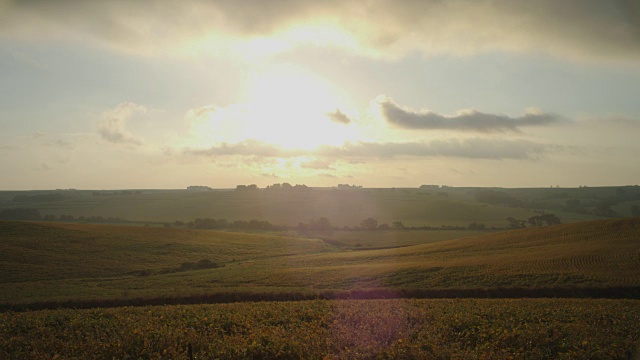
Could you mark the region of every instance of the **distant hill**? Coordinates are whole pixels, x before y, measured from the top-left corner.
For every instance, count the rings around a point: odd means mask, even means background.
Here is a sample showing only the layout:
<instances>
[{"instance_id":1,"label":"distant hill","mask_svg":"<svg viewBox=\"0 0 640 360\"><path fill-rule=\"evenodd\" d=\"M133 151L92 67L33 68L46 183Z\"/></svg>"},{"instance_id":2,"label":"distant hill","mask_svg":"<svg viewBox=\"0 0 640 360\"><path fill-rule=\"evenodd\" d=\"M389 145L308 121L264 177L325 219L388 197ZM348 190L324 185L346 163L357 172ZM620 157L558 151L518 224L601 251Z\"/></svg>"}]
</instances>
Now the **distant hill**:
<instances>
[{"instance_id":1,"label":"distant hill","mask_svg":"<svg viewBox=\"0 0 640 360\"><path fill-rule=\"evenodd\" d=\"M152 190L86 191L80 190L0 192L0 211L21 208L38 210L42 217L105 218L113 218L137 222L189 222L199 218L206 218L249 221L253 219L291 227L325 217L333 227L357 227L363 219L373 218L381 225L400 221L406 226L467 226L472 223L481 224L487 227L503 228L509 225L507 217L524 221L543 212L556 214L564 223L625 216L637 216L636 212L640 213L640 186L566 189L558 188L519 189L434 187L369 189L348 187L332 188L282 187L241 191L237 190L210 190L204 186L193 186L188 190Z\"/></svg>"}]
</instances>

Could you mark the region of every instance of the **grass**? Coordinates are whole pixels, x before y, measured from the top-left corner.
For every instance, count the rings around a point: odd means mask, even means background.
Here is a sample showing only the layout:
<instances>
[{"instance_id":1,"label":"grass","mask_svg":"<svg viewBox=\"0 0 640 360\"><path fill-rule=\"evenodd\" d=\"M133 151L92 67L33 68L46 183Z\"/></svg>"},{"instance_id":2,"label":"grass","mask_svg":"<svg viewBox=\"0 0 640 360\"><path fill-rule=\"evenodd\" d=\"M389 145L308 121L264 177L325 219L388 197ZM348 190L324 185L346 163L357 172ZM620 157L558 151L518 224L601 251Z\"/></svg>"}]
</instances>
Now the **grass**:
<instances>
[{"instance_id":1,"label":"grass","mask_svg":"<svg viewBox=\"0 0 640 360\"><path fill-rule=\"evenodd\" d=\"M342 241L359 242L372 247L385 243L390 247L364 251L332 244L321 239L183 229L77 224L0 222L0 303L27 303L47 301L98 300L188 296L222 292L315 292L363 289L465 289L513 287L535 289L584 287L589 288L640 287L640 218L617 220L605 220L495 233L450 240L435 239L432 232L422 233L422 245L418 233L409 232L402 247L395 246L394 235L404 232L379 233L371 240L366 232L349 233ZM222 267L179 271L185 263L194 263L206 259Z\"/></svg>"}]
</instances>

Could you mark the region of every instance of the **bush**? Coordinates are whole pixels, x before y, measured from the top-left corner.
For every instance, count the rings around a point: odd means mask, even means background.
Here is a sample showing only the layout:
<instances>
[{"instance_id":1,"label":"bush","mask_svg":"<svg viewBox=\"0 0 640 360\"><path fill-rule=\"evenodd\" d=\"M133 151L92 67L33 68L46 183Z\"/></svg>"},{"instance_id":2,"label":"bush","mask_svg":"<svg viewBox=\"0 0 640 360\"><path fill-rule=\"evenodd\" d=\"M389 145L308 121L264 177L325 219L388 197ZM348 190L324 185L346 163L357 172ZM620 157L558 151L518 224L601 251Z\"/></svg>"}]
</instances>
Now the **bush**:
<instances>
[{"instance_id":1,"label":"bush","mask_svg":"<svg viewBox=\"0 0 640 360\"><path fill-rule=\"evenodd\" d=\"M181 264L177 271L181 271L200 270L205 269L218 268L222 266L218 264L207 259L202 259L195 263L193 262L186 262Z\"/></svg>"}]
</instances>

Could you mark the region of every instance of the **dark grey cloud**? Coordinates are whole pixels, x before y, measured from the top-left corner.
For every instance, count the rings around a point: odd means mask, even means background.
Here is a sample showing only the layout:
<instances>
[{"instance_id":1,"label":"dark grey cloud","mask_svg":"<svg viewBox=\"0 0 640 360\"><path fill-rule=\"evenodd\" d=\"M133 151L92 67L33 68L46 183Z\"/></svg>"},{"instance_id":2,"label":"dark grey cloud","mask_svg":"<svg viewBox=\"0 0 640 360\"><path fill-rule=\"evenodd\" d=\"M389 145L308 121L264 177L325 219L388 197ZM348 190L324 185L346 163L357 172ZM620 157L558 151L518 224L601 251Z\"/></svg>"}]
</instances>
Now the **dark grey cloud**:
<instances>
[{"instance_id":1,"label":"dark grey cloud","mask_svg":"<svg viewBox=\"0 0 640 360\"><path fill-rule=\"evenodd\" d=\"M351 123L351 119L343 113L338 109L335 110L337 111L330 113L326 115L334 122L345 124L347 124Z\"/></svg>"},{"instance_id":2,"label":"dark grey cloud","mask_svg":"<svg viewBox=\"0 0 640 360\"><path fill-rule=\"evenodd\" d=\"M452 53L461 55L489 51L542 52L580 60L637 61L640 57L640 3L636 0L418 0L396 1L376 0L365 2L354 0L300 1L290 0L257 1L247 0L190 0L182 1L164 0L152 1L99 0L83 2L67 0L54 1L42 0L0 0L0 36L25 36L40 40L50 38L84 41L132 52L153 51L159 52L179 42L194 43L211 35L248 37L267 36L300 24L317 23L336 24L359 42L360 50L350 46L350 50L383 56L399 56L416 50L426 54ZM312 45L319 40L312 36L308 40Z\"/></svg>"},{"instance_id":3,"label":"dark grey cloud","mask_svg":"<svg viewBox=\"0 0 640 360\"><path fill-rule=\"evenodd\" d=\"M480 132L486 133L493 132L503 132L508 131L517 132L521 127L540 126L552 124L561 122L563 120L558 116L553 114L543 113L527 113L520 117L511 118L505 115L484 113L474 110L469 110L461 112L453 116L447 116L430 111L416 111L399 106L390 99L385 97L379 97L378 102L384 118L388 123L401 128L412 129L449 130Z\"/></svg>"}]
</instances>

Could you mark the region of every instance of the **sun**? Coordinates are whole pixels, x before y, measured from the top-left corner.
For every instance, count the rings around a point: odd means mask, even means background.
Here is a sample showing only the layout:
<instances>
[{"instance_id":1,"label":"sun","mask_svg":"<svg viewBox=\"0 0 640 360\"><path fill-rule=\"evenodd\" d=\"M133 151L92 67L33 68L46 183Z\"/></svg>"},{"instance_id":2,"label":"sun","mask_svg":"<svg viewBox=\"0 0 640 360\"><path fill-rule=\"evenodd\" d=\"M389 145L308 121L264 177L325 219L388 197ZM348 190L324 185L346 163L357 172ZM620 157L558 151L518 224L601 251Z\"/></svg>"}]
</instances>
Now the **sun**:
<instances>
[{"instance_id":1,"label":"sun","mask_svg":"<svg viewBox=\"0 0 640 360\"><path fill-rule=\"evenodd\" d=\"M346 124L333 122L328 115L339 109L344 112L346 101L345 97L327 81L305 70L289 66L281 66L264 73L256 74L251 81L251 85L244 97L243 102L245 110L243 116L246 122L243 133L244 137L266 142L288 149L312 149L322 145L339 145L354 138L354 128Z\"/></svg>"}]
</instances>

